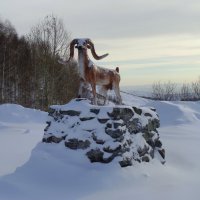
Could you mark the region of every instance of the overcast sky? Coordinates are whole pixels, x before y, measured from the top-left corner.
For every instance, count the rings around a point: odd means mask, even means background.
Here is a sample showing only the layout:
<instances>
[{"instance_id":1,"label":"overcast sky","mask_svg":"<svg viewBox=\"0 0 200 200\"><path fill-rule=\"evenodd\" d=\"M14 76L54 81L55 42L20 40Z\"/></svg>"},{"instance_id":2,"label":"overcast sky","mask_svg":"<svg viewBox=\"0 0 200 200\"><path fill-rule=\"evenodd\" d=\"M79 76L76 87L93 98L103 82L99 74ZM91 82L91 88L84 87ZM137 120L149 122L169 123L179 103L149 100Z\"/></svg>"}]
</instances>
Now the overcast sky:
<instances>
[{"instance_id":1,"label":"overcast sky","mask_svg":"<svg viewBox=\"0 0 200 200\"><path fill-rule=\"evenodd\" d=\"M0 0L0 17L3 19L9 19L20 35L29 33L31 27L36 24L49 14L53 14L63 19L66 29L70 32L72 37L88 37L92 39L95 44L97 53L101 54L109 52L109 56L100 62L95 62L103 66L111 68L118 66L120 69L122 85L136 85L151 84L156 81L166 81L170 80L176 82L191 82L196 80L200 74L200 0L97 0L34 0L30 1L26 0Z\"/></svg>"}]
</instances>

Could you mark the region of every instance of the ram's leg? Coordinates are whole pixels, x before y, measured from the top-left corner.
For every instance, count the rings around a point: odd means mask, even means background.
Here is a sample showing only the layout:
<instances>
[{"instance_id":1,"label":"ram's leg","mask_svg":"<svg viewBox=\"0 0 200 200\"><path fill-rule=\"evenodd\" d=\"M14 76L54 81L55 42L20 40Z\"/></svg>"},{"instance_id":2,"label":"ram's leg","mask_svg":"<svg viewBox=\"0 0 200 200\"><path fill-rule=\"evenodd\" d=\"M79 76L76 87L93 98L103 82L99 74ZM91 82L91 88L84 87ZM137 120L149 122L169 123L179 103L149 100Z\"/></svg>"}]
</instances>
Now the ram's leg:
<instances>
[{"instance_id":1,"label":"ram's leg","mask_svg":"<svg viewBox=\"0 0 200 200\"><path fill-rule=\"evenodd\" d=\"M106 87L107 86L102 86L99 91L100 95L102 95L104 98L104 106L106 104L107 98L107 91L108 91Z\"/></svg>"},{"instance_id":2,"label":"ram's leg","mask_svg":"<svg viewBox=\"0 0 200 200\"><path fill-rule=\"evenodd\" d=\"M113 88L115 92L117 100L117 103L121 105L122 103L122 101L120 93L119 84L113 84Z\"/></svg>"},{"instance_id":3,"label":"ram's leg","mask_svg":"<svg viewBox=\"0 0 200 200\"><path fill-rule=\"evenodd\" d=\"M83 93L84 81L82 80L80 80L79 88L78 93L78 98L82 98L83 97Z\"/></svg>"},{"instance_id":4,"label":"ram's leg","mask_svg":"<svg viewBox=\"0 0 200 200\"><path fill-rule=\"evenodd\" d=\"M86 84L87 86L88 84L82 79L80 79L80 83L78 93L78 98L86 98L85 93Z\"/></svg>"},{"instance_id":5,"label":"ram's leg","mask_svg":"<svg viewBox=\"0 0 200 200\"><path fill-rule=\"evenodd\" d=\"M93 96L93 104L96 105L97 105L96 94L96 87L95 83L93 83L91 84Z\"/></svg>"}]
</instances>

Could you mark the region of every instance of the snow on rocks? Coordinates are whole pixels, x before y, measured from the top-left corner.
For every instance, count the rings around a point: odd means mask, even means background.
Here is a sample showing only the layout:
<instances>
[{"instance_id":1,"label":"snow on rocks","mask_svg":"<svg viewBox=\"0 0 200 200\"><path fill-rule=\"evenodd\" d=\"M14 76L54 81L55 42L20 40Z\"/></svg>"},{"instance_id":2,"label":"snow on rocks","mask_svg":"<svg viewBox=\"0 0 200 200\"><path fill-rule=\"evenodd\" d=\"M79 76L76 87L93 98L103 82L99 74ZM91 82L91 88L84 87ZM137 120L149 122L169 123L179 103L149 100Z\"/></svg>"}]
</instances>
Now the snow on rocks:
<instances>
[{"instance_id":1,"label":"snow on rocks","mask_svg":"<svg viewBox=\"0 0 200 200\"><path fill-rule=\"evenodd\" d=\"M64 145L68 149L77 150L77 154L82 153L89 159L91 163L95 162L106 163L115 162L119 163L121 167L131 166L136 162L148 162L155 157L159 159L163 164L165 161L165 152L162 146L157 129L160 125L158 116L153 108L139 107L133 107L124 105L118 106L99 106L91 105L89 100L85 99L74 99L66 105L57 106L59 105L51 106L49 112L49 116L43 139L43 143L58 143L58 145Z\"/></svg>"}]
</instances>

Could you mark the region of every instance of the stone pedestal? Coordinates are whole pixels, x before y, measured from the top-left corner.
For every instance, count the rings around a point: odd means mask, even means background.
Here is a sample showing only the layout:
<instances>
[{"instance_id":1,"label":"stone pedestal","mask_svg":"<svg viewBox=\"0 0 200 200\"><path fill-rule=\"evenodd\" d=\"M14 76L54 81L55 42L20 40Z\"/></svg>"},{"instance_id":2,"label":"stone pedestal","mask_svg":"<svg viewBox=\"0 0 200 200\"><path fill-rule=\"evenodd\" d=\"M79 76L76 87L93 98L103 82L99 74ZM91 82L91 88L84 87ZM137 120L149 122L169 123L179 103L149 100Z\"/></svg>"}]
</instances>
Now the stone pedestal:
<instances>
[{"instance_id":1,"label":"stone pedestal","mask_svg":"<svg viewBox=\"0 0 200 200\"><path fill-rule=\"evenodd\" d=\"M83 153L91 163L95 162L106 163L115 162L119 163L121 167L131 166L136 162L148 162L154 158L159 159L163 164L165 161L165 154L157 129L160 125L158 116L153 108L144 108L125 106L99 106L91 105L89 100L85 99L74 99L68 104L60 106L51 106L49 112L49 117L42 142L49 143L56 143L59 145L64 145L66 149L71 149L79 153Z\"/></svg>"}]
</instances>

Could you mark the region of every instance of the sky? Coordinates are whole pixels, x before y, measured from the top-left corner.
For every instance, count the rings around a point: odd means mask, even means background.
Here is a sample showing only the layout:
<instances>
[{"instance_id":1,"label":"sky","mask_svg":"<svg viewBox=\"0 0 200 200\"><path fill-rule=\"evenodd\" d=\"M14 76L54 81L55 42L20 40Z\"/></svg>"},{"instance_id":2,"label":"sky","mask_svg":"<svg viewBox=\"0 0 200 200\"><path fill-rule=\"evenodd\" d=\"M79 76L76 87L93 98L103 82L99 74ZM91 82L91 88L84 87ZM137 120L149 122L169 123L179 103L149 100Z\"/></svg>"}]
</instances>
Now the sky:
<instances>
[{"instance_id":1,"label":"sky","mask_svg":"<svg viewBox=\"0 0 200 200\"><path fill-rule=\"evenodd\" d=\"M96 50L98 54L109 53L109 56L100 61L95 61L96 64L105 67L112 68L119 67L121 76L121 86L151 85L157 81L165 82L170 81L179 83L192 82L197 80L200 75L200 0L101 0L53 0L36 0L32 1L24 0L0 0L0 18L4 20L9 19L20 35L28 34L30 29L46 16L52 14L62 19L67 30L71 34L71 38L91 38L95 45Z\"/></svg>"}]
</instances>

